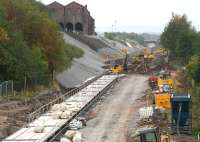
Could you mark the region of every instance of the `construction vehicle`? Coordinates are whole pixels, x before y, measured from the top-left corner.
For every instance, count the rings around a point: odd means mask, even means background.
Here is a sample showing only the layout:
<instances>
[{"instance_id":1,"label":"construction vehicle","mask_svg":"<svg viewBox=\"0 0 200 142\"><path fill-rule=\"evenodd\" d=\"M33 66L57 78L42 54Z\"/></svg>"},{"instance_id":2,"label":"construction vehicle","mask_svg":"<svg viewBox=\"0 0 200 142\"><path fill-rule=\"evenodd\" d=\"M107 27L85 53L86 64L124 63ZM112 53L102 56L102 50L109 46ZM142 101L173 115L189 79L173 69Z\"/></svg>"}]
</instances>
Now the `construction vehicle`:
<instances>
[{"instance_id":1,"label":"construction vehicle","mask_svg":"<svg viewBox=\"0 0 200 142\"><path fill-rule=\"evenodd\" d=\"M146 48L144 50L144 58L148 60L151 60L155 58L154 54L153 53L150 49Z\"/></svg>"},{"instance_id":2,"label":"construction vehicle","mask_svg":"<svg viewBox=\"0 0 200 142\"><path fill-rule=\"evenodd\" d=\"M168 51L166 49L162 48L157 48L154 53L158 55L167 55L168 53Z\"/></svg>"},{"instance_id":3,"label":"construction vehicle","mask_svg":"<svg viewBox=\"0 0 200 142\"><path fill-rule=\"evenodd\" d=\"M138 129L133 137L134 141L133 139L133 142L170 142L170 138L168 134L166 133L160 133L158 128L145 128L147 127Z\"/></svg>"},{"instance_id":4,"label":"construction vehicle","mask_svg":"<svg viewBox=\"0 0 200 142\"><path fill-rule=\"evenodd\" d=\"M192 132L192 100L190 95L172 95L171 98L171 129L172 133L179 133L177 134L184 133L191 134Z\"/></svg>"},{"instance_id":5,"label":"construction vehicle","mask_svg":"<svg viewBox=\"0 0 200 142\"><path fill-rule=\"evenodd\" d=\"M146 48L144 48L143 52L139 53L137 56L133 57L133 63L141 63L141 61L145 60L143 59L147 60L151 60L155 58L154 54L151 53L150 49Z\"/></svg>"},{"instance_id":6,"label":"construction vehicle","mask_svg":"<svg viewBox=\"0 0 200 142\"><path fill-rule=\"evenodd\" d=\"M149 54L150 56L151 52L148 48L144 48L144 58L146 58Z\"/></svg>"},{"instance_id":7,"label":"construction vehicle","mask_svg":"<svg viewBox=\"0 0 200 142\"><path fill-rule=\"evenodd\" d=\"M139 54L133 57L133 63L136 64L140 64L144 58L144 54Z\"/></svg>"},{"instance_id":8,"label":"construction vehicle","mask_svg":"<svg viewBox=\"0 0 200 142\"><path fill-rule=\"evenodd\" d=\"M128 62L128 56L127 49L126 49L121 50L125 53L125 57L122 65L118 64L114 64L114 65L111 69L112 74L120 74L124 72L128 72L128 64L127 66Z\"/></svg>"},{"instance_id":9,"label":"construction vehicle","mask_svg":"<svg viewBox=\"0 0 200 142\"><path fill-rule=\"evenodd\" d=\"M115 66L111 68L112 74L119 74L123 72L123 67L120 65L116 65L118 64L114 65Z\"/></svg>"}]
</instances>

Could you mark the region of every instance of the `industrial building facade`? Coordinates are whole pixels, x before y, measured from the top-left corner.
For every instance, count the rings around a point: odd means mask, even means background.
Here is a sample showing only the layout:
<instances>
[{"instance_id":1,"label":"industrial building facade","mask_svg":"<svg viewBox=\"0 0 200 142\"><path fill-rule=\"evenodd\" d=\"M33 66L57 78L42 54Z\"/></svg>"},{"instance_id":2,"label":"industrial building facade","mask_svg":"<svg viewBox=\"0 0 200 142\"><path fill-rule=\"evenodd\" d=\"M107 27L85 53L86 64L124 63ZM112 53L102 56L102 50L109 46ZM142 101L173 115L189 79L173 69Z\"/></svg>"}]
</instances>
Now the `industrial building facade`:
<instances>
[{"instance_id":1,"label":"industrial building facade","mask_svg":"<svg viewBox=\"0 0 200 142\"><path fill-rule=\"evenodd\" d=\"M47 6L48 10L49 10L53 17L56 21L62 28L62 29L67 31L68 32L80 32L84 34L91 35L93 35L95 32L95 22L94 18L90 15L90 13L87 8L87 5L84 6L76 2L72 2L65 6L57 2L54 2L48 5Z\"/></svg>"}]
</instances>

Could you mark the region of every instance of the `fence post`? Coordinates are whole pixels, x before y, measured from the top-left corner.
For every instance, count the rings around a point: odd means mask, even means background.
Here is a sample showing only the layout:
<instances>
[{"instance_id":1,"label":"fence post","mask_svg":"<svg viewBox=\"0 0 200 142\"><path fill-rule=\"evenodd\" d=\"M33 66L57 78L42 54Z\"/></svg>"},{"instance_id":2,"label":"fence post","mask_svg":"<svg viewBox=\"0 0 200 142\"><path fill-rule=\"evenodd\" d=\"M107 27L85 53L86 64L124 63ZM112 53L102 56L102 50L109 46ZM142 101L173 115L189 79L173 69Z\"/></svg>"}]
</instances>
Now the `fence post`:
<instances>
[{"instance_id":1,"label":"fence post","mask_svg":"<svg viewBox=\"0 0 200 142\"><path fill-rule=\"evenodd\" d=\"M6 89L6 93L7 101L9 100L8 97L8 81L5 82Z\"/></svg>"},{"instance_id":2,"label":"fence post","mask_svg":"<svg viewBox=\"0 0 200 142\"><path fill-rule=\"evenodd\" d=\"M14 86L13 81L12 79L11 84L11 94L12 96L14 92L13 91Z\"/></svg>"},{"instance_id":3,"label":"fence post","mask_svg":"<svg viewBox=\"0 0 200 142\"><path fill-rule=\"evenodd\" d=\"M6 89L5 90L6 93L5 93L7 97L7 80L5 83L6 88L5 86Z\"/></svg>"},{"instance_id":4,"label":"fence post","mask_svg":"<svg viewBox=\"0 0 200 142\"><path fill-rule=\"evenodd\" d=\"M0 83L0 96L2 96L2 85Z\"/></svg>"},{"instance_id":5,"label":"fence post","mask_svg":"<svg viewBox=\"0 0 200 142\"><path fill-rule=\"evenodd\" d=\"M26 91L26 87L27 79L25 75L24 80L24 93Z\"/></svg>"},{"instance_id":6,"label":"fence post","mask_svg":"<svg viewBox=\"0 0 200 142\"><path fill-rule=\"evenodd\" d=\"M56 74L55 76L55 70L53 70L51 81L51 84L49 85L53 86L53 82L54 82Z\"/></svg>"}]
</instances>

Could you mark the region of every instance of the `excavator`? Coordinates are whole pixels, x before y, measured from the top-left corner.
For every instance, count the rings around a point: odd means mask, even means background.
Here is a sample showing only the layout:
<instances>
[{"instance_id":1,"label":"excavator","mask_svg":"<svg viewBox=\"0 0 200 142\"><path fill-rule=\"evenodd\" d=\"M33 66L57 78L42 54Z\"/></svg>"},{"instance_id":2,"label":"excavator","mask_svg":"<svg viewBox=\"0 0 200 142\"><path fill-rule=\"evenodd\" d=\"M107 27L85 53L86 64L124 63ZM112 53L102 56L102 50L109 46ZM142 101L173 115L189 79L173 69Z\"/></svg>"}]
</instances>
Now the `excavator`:
<instances>
[{"instance_id":1,"label":"excavator","mask_svg":"<svg viewBox=\"0 0 200 142\"><path fill-rule=\"evenodd\" d=\"M163 55L167 55L168 53L168 51L164 48L157 48L154 53L156 54Z\"/></svg>"},{"instance_id":2,"label":"excavator","mask_svg":"<svg viewBox=\"0 0 200 142\"><path fill-rule=\"evenodd\" d=\"M127 49L125 49L121 50L125 53L125 57L123 63L123 65L118 64L114 64L114 65L111 69L112 74L120 74L124 72L128 72L128 66L127 68L128 60L128 54Z\"/></svg>"},{"instance_id":3,"label":"excavator","mask_svg":"<svg viewBox=\"0 0 200 142\"><path fill-rule=\"evenodd\" d=\"M156 127L150 128L143 127L145 128L140 128L138 129L133 137L133 142L170 142L170 138L169 134L165 133L161 133L159 132L159 128Z\"/></svg>"},{"instance_id":4,"label":"excavator","mask_svg":"<svg viewBox=\"0 0 200 142\"><path fill-rule=\"evenodd\" d=\"M111 69L112 74L119 74L123 72L123 67L121 65L115 64Z\"/></svg>"},{"instance_id":5,"label":"excavator","mask_svg":"<svg viewBox=\"0 0 200 142\"><path fill-rule=\"evenodd\" d=\"M144 50L144 58L150 60L154 59L155 57L153 53L150 49L146 48Z\"/></svg>"}]
</instances>

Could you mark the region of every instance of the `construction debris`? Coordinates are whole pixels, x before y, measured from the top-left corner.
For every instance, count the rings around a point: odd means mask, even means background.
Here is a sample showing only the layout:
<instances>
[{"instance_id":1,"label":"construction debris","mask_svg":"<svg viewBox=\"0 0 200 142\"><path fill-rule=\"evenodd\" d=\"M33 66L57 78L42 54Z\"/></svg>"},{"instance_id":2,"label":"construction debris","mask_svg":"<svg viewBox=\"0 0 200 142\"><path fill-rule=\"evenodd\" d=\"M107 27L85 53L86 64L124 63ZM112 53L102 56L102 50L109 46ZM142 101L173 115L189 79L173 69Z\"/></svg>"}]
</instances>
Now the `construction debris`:
<instances>
[{"instance_id":1,"label":"construction debris","mask_svg":"<svg viewBox=\"0 0 200 142\"><path fill-rule=\"evenodd\" d=\"M60 142L82 142L83 136L82 138L82 133L78 131L69 130L65 133L64 138L63 136L60 140Z\"/></svg>"},{"instance_id":2,"label":"construction debris","mask_svg":"<svg viewBox=\"0 0 200 142\"><path fill-rule=\"evenodd\" d=\"M69 127L70 129L74 130L81 129L83 126L82 122L80 120L74 119L74 120L70 122Z\"/></svg>"}]
</instances>

